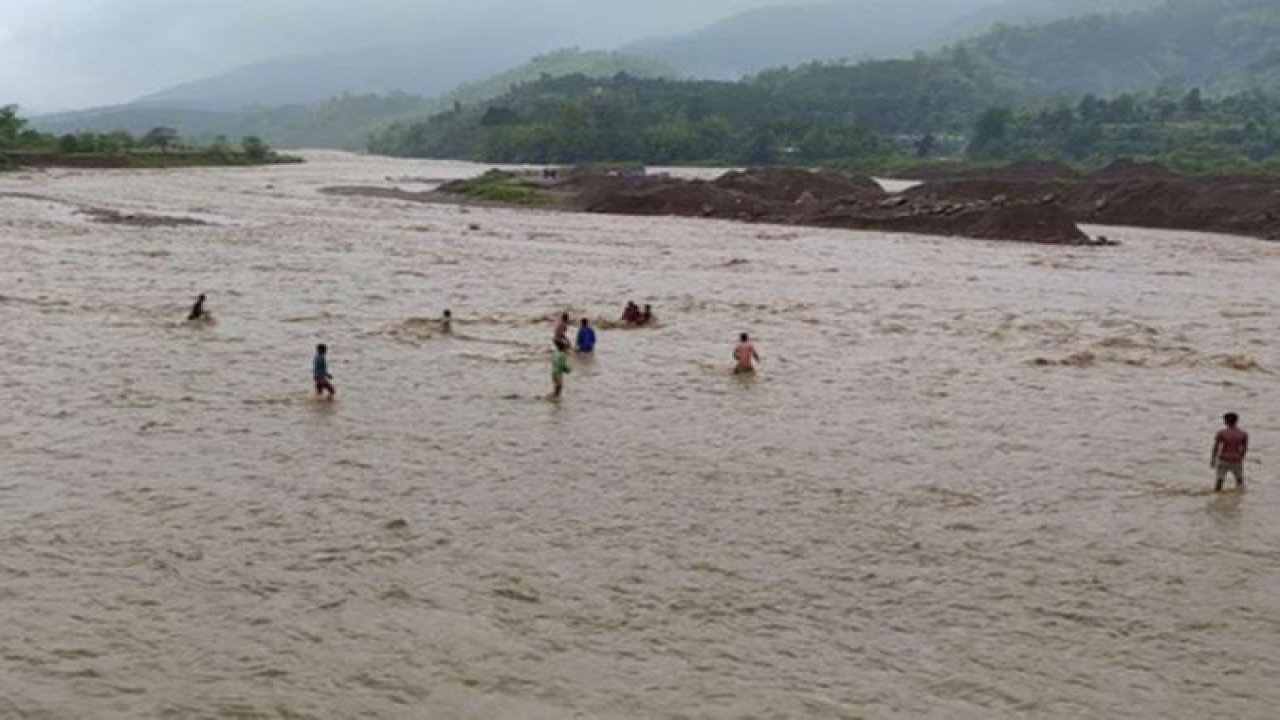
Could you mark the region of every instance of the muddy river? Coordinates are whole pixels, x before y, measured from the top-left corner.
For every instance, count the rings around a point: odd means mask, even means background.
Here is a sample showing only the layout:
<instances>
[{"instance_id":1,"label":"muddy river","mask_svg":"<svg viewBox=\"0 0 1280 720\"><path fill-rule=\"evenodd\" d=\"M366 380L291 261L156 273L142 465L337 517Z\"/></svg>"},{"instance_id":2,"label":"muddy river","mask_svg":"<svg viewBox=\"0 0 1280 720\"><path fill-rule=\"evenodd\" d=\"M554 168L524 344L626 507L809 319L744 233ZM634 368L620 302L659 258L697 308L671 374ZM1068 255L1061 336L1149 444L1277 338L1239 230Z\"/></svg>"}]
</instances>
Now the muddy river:
<instances>
[{"instance_id":1,"label":"muddy river","mask_svg":"<svg viewBox=\"0 0 1280 720\"><path fill-rule=\"evenodd\" d=\"M1186 233L1091 227L1122 245L1084 250L901 235L427 205L320 194L326 185L391 184L414 190L479 167L316 153L306 166L154 172L59 171L0 176L0 718L43 718L1275 718L1280 698L1280 475L1271 469L1280 433L1280 244ZM655 306L656 328L602 329L595 359L574 359L562 402L548 402L551 319L561 311L615 321L627 299ZM1248 492L1211 494L1210 443L1225 411L1236 410L1253 439ZM733 341L742 330L753 334L764 363L754 379L731 377ZM312 398L311 348L327 342L337 401ZM207 292L214 322L183 322L196 294ZM450 337L434 321L446 307L457 317Z\"/></svg>"}]
</instances>

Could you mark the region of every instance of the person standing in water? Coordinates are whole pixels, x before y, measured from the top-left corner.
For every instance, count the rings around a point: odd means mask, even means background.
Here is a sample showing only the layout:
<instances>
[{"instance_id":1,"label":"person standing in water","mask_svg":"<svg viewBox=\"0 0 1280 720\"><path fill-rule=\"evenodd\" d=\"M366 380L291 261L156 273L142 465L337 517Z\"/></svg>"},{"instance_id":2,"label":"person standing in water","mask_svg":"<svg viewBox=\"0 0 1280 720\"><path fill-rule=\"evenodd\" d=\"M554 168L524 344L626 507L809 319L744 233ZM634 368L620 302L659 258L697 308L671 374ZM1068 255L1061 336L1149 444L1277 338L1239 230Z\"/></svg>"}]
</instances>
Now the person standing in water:
<instances>
[{"instance_id":1,"label":"person standing in water","mask_svg":"<svg viewBox=\"0 0 1280 720\"><path fill-rule=\"evenodd\" d=\"M1243 464L1248 451L1248 434L1237 427L1239 419L1237 413L1228 413L1223 418L1225 427L1216 434L1211 457L1211 465L1216 471L1215 492L1221 492L1228 472L1234 476L1238 488L1244 488L1244 475Z\"/></svg>"},{"instance_id":2,"label":"person standing in water","mask_svg":"<svg viewBox=\"0 0 1280 720\"><path fill-rule=\"evenodd\" d=\"M194 321L203 319L206 317L206 313L204 309L204 305L206 300L206 295L202 293L198 297L191 310L188 317L188 321Z\"/></svg>"},{"instance_id":3,"label":"person standing in water","mask_svg":"<svg viewBox=\"0 0 1280 720\"><path fill-rule=\"evenodd\" d=\"M744 332L740 334L739 342L733 353L736 364L734 370L734 374L747 374L756 372L754 364L760 362L760 357L754 347L749 338L749 334Z\"/></svg>"},{"instance_id":4,"label":"person standing in water","mask_svg":"<svg viewBox=\"0 0 1280 720\"><path fill-rule=\"evenodd\" d=\"M620 320L625 324L630 325L635 325L639 323L641 316L641 311L638 305L632 301L628 301Z\"/></svg>"},{"instance_id":5,"label":"person standing in water","mask_svg":"<svg viewBox=\"0 0 1280 720\"><path fill-rule=\"evenodd\" d=\"M595 330L591 326L588 319L584 316L581 320L576 340L576 345L578 352L586 354L593 353L596 342L596 335Z\"/></svg>"},{"instance_id":6,"label":"person standing in water","mask_svg":"<svg viewBox=\"0 0 1280 720\"><path fill-rule=\"evenodd\" d=\"M553 342L558 345L562 343L568 348L570 345L568 335L571 322L568 313L562 313L555 326L553 338Z\"/></svg>"},{"instance_id":7,"label":"person standing in water","mask_svg":"<svg viewBox=\"0 0 1280 720\"><path fill-rule=\"evenodd\" d=\"M451 310L445 308L440 323L441 333L445 335L451 335L453 331L452 324L453 320Z\"/></svg>"},{"instance_id":8,"label":"person standing in water","mask_svg":"<svg viewBox=\"0 0 1280 720\"><path fill-rule=\"evenodd\" d=\"M313 376L317 395L322 396L327 393L329 399L333 399L336 394L335 388L332 384L332 377L329 373L327 361L327 345L319 344L316 348L316 353L313 359Z\"/></svg>"},{"instance_id":9,"label":"person standing in water","mask_svg":"<svg viewBox=\"0 0 1280 720\"><path fill-rule=\"evenodd\" d=\"M551 362L551 371L553 386L551 399L556 400L560 399L563 391L563 379L565 375L571 372L567 355L568 343L556 340Z\"/></svg>"},{"instance_id":10,"label":"person standing in water","mask_svg":"<svg viewBox=\"0 0 1280 720\"><path fill-rule=\"evenodd\" d=\"M652 310L652 305L646 304L643 308L638 323L640 325L649 325L653 323L654 317Z\"/></svg>"}]
</instances>

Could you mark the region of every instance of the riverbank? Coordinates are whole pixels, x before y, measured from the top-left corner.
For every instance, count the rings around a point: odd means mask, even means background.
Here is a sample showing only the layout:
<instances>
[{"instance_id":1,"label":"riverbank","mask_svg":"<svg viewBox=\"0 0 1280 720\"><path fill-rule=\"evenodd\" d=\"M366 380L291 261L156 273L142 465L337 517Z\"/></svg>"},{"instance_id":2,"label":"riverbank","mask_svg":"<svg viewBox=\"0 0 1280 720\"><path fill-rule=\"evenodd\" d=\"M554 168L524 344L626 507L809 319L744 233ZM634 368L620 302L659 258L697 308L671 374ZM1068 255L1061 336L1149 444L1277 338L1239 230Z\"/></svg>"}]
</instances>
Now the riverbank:
<instances>
[{"instance_id":1,"label":"riverbank","mask_svg":"<svg viewBox=\"0 0 1280 720\"><path fill-rule=\"evenodd\" d=\"M545 176L493 170L478 178L447 183L434 190L408 192L395 188L355 186L325 188L328 194L379 197L418 202L499 205L616 215L664 216L718 219L757 223L909 233L1073 246L1106 244L1087 235L1059 205L1037 199L920 197L891 195L871 178L792 168L770 168L728 172L713 180L683 179L665 175L641 176L623 171L582 167Z\"/></svg>"},{"instance_id":2,"label":"riverbank","mask_svg":"<svg viewBox=\"0 0 1280 720\"><path fill-rule=\"evenodd\" d=\"M1280 241L1280 179L1267 176L1182 176L1156 163L1118 161L1086 175L1058 163L1025 163L939 175L901 193L890 194L869 178L828 171L775 168L727 173L716 180L685 180L662 176L646 178L581 169L569 171L562 179L545 180L517 173L493 171L478 179L452 183L412 196L392 191L398 198L418 201L505 204L623 215L662 215L897 232L1067 245L1106 244L1103 238L1089 238L1077 224L1114 225L1228 234ZM373 188L345 188L343 192L362 194L387 193Z\"/></svg>"},{"instance_id":3,"label":"riverbank","mask_svg":"<svg viewBox=\"0 0 1280 720\"><path fill-rule=\"evenodd\" d=\"M66 153L43 151L13 151L0 154L0 170L42 169L51 168L111 169L167 169L193 167L228 167L294 164L305 162L301 157L271 152L264 156L255 156L245 153L214 150L132 151L112 153Z\"/></svg>"}]
</instances>

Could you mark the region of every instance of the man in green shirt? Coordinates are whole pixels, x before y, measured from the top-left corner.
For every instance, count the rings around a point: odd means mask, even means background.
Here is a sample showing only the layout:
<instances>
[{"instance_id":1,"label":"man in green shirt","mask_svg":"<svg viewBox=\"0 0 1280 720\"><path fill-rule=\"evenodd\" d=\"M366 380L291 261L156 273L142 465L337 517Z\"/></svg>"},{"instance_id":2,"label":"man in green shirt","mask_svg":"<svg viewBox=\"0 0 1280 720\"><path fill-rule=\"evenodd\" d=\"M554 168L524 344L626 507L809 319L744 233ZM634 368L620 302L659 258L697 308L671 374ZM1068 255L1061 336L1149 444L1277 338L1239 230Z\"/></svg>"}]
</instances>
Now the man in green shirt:
<instances>
[{"instance_id":1,"label":"man in green shirt","mask_svg":"<svg viewBox=\"0 0 1280 720\"><path fill-rule=\"evenodd\" d=\"M551 369L553 388L551 399L557 400L561 397L563 389L563 377L571 371L567 355L568 345L565 341L557 339L555 343L555 349L551 362Z\"/></svg>"}]
</instances>

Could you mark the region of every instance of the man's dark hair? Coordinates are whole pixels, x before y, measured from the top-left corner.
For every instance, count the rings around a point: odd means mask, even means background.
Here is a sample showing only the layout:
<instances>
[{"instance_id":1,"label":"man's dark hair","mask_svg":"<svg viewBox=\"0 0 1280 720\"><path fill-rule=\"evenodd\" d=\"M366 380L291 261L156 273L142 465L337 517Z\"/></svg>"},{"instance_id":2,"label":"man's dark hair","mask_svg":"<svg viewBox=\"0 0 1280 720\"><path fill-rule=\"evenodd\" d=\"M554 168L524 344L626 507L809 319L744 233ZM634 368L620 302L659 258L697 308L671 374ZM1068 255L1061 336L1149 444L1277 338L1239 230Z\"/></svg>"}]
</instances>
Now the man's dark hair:
<instances>
[{"instance_id":1,"label":"man's dark hair","mask_svg":"<svg viewBox=\"0 0 1280 720\"><path fill-rule=\"evenodd\" d=\"M318 352L323 354L327 352L327 344L318 344L316 348Z\"/></svg>"},{"instance_id":2,"label":"man's dark hair","mask_svg":"<svg viewBox=\"0 0 1280 720\"><path fill-rule=\"evenodd\" d=\"M749 340L749 334L744 332L740 334L740 341L743 342L748 342Z\"/></svg>"},{"instance_id":3,"label":"man's dark hair","mask_svg":"<svg viewBox=\"0 0 1280 720\"><path fill-rule=\"evenodd\" d=\"M1234 427L1238 422L1239 418L1236 413L1226 413L1223 418L1226 425L1230 427Z\"/></svg>"}]
</instances>

